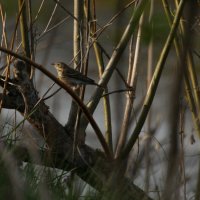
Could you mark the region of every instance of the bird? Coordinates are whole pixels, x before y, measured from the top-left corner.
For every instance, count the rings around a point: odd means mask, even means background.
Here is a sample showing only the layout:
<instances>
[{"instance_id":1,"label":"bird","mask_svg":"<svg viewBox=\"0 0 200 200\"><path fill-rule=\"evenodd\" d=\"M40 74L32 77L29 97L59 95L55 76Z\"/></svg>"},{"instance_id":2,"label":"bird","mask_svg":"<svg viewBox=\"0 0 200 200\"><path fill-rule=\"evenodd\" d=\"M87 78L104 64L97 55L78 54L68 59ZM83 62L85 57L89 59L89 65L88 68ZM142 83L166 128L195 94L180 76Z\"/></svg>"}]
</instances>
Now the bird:
<instances>
[{"instance_id":1,"label":"bird","mask_svg":"<svg viewBox=\"0 0 200 200\"><path fill-rule=\"evenodd\" d=\"M66 64L63 62L56 62L51 64L56 68L57 72L58 79L65 83L66 84L70 85L72 87L76 87L80 85L95 85L99 87L103 87L98 84L92 79L88 77L80 72L70 67Z\"/></svg>"}]
</instances>

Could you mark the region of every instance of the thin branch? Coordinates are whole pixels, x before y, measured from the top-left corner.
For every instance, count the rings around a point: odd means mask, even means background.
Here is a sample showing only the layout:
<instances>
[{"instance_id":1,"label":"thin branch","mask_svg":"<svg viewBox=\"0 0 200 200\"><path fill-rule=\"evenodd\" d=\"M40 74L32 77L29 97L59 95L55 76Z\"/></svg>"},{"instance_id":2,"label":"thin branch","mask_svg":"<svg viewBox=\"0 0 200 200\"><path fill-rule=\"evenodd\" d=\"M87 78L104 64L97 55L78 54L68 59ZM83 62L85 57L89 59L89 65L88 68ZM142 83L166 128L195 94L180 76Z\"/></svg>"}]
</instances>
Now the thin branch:
<instances>
[{"instance_id":1,"label":"thin branch","mask_svg":"<svg viewBox=\"0 0 200 200\"><path fill-rule=\"evenodd\" d=\"M137 5L139 6L135 9L134 9L130 20L121 38L110 59L98 84L104 87L106 86L112 75L114 70L115 70L118 63L121 57L121 56L125 49L128 42L131 37L132 33L134 32L139 20L142 13L148 3L148 0L143 0ZM90 112L93 113L98 104L98 103L101 98L102 94L104 90L100 87L96 89L87 105ZM88 123L84 118L80 121L82 121L82 124L81 125L83 129L86 129Z\"/></svg>"},{"instance_id":2,"label":"thin branch","mask_svg":"<svg viewBox=\"0 0 200 200\"><path fill-rule=\"evenodd\" d=\"M194 65L192 53L193 52L189 51L187 57L187 63L188 67L185 72L184 77L186 92L186 97L191 111L194 124L198 134L199 137L200 135L200 118L199 114L200 106L199 86L197 77L196 76ZM162 0L166 16L167 16L167 19L170 26L172 25L172 18L168 3L166 0ZM181 48L179 42L177 38L175 38L174 43L175 48L177 56L180 57L180 52ZM181 29L182 33L186 32L184 30L182 20L181 23ZM190 86L190 81L191 79L192 86ZM194 91L194 98L192 92L192 91Z\"/></svg>"},{"instance_id":3,"label":"thin branch","mask_svg":"<svg viewBox=\"0 0 200 200\"><path fill-rule=\"evenodd\" d=\"M77 19L70 11L69 11L57 0L54 0L61 8L75 20L79 23L78 17Z\"/></svg>"},{"instance_id":4,"label":"thin branch","mask_svg":"<svg viewBox=\"0 0 200 200\"><path fill-rule=\"evenodd\" d=\"M127 97L127 100L124 113L124 117L122 123L122 125L119 138L117 145L116 151L115 153L115 157L118 157L122 150L125 145L125 144L127 137L128 131L128 127L132 111L134 99L135 94L136 90L137 77L138 65L139 54L141 37L142 27L143 22L143 18L144 14L142 14L141 18L140 18L138 31L137 35L135 52L133 64L129 66L130 68L130 76L128 84L132 87L132 91L129 92L126 97ZM132 53L131 51L130 53ZM129 74L128 75L129 77Z\"/></svg>"},{"instance_id":5,"label":"thin branch","mask_svg":"<svg viewBox=\"0 0 200 200\"><path fill-rule=\"evenodd\" d=\"M128 142L123 151L119 157L122 159L126 158L129 154L139 135L145 121L150 108L154 98L163 68L175 36L180 20L183 10L186 0L181 0L175 16L173 24L171 29L164 46L156 66L155 72L154 72L151 83L148 89L148 91L146 97L144 101L143 107L139 118L135 128Z\"/></svg>"},{"instance_id":6,"label":"thin branch","mask_svg":"<svg viewBox=\"0 0 200 200\"><path fill-rule=\"evenodd\" d=\"M113 94L125 92L129 92L134 90L131 88L129 89L122 89L116 90L109 92L104 93L102 96L103 97Z\"/></svg>"},{"instance_id":7,"label":"thin branch","mask_svg":"<svg viewBox=\"0 0 200 200\"><path fill-rule=\"evenodd\" d=\"M130 87L126 81L122 74L118 68L115 68L116 71L118 75L121 79L126 87L129 88ZM110 56L99 42L97 42L98 47L100 48L102 52L107 58L108 59L112 58Z\"/></svg>"},{"instance_id":8,"label":"thin branch","mask_svg":"<svg viewBox=\"0 0 200 200\"><path fill-rule=\"evenodd\" d=\"M102 95L103 99L104 107L104 119L106 131L105 132L106 140L111 152L113 153L113 149L112 132L112 126L111 115L110 100L108 96L108 87L106 86L105 88L104 95ZM101 77L103 73L105 67L104 66L103 56L101 50L101 49L97 42L96 37L96 20L97 22L96 15L96 7L95 0L92 1L93 5L93 9L92 11L93 19L91 23L91 30L92 36L91 36L94 42L93 42L95 54L99 72L99 77Z\"/></svg>"},{"instance_id":9,"label":"thin branch","mask_svg":"<svg viewBox=\"0 0 200 200\"><path fill-rule=\"evenodd\" d=\"M107 157L110 158L111 158L111 156L110 151L100 130L94 119L87 108L79 98L69 86L65 84L57 78L51 73L42 66L34 62L28 58L24 56L17 54L16 53L5 48L0 46L0 51L4 51L3 52L11 55L28 63L39 70L47 76L61 87L66 90L66 92L70 94L71 96L76 102L80 107L83 112L93 128L105 152Z\"/></svg>"},{"instance_id":10,"label":"thin branch","mask_svg":"<svg viewBox=\"0 0 200 200\"><path fill-rule=\"evenodd\" d=\"M125 6L109 20L102 28L93 33L95 36L96 34L96 38L97 40L100 36L106 29L107 28L111 25L112 25L112 24L120 15L124 13L124 11L128 8L134 3L135 3L136 0L134 0L132 1Z\"/></svg>"},{"instance_id":11,"label":"thin branch","mask_svg":"<svg viewBox=\"0 0 200 200\"><path fill-rule=\"evenodd\" d=\"M53 18L53 17L55 14L58 4L56 2L56 4L53 10L48 22L43 32L41 33L44 34L46 32ZM59 3L59 0L58 1Z\"/></svg>"},{"instance_id":12,"label":"thin branch","mask_svg":"<svg viewBox=\"0 0 200 200\"><path fill-rule=\"evenodd\" d=\"M69 19L69 16L63 19L59 22L44 32L40 35L39 36L36 40L37 42L41 39L48 33L53 30L57 28L61 25L68 19Z\"/></svg>"},{"instance_id":13,"label":"thin branch","mask_svg":"<svg viewBox=\"0 0 200 200\"><path fill-rule=\"evenodd\" d=\"M42 1L37 12L33 22L34 24L37 19L41 11L45 1L46 0L42 0Z\"/></svg>"}]
</instances>

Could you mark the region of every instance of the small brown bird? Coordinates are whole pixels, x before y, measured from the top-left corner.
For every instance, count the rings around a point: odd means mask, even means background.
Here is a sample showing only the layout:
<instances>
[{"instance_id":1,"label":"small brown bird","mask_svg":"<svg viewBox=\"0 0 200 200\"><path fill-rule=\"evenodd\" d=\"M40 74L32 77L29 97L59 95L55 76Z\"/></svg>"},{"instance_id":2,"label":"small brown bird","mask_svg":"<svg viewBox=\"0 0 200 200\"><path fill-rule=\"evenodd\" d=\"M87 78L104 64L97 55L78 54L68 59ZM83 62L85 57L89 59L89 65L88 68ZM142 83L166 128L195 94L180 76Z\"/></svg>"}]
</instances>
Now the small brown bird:
<instances>
[{"instance_id":1,"label":"small brown bird","mask_svg":"<svg viewBox=\"0 0 200 200\"><path fill-rule=\"evenodd\" d=\"M57 62L55 63L51 63L53 64L57 71L58 78L63 82L73 87L80 85L95 85L101 87L103 87L99 85L92 79L91 79L84 75L80 72L70 67L66 64L62 62Z\"/></svg>"}]
</instances>

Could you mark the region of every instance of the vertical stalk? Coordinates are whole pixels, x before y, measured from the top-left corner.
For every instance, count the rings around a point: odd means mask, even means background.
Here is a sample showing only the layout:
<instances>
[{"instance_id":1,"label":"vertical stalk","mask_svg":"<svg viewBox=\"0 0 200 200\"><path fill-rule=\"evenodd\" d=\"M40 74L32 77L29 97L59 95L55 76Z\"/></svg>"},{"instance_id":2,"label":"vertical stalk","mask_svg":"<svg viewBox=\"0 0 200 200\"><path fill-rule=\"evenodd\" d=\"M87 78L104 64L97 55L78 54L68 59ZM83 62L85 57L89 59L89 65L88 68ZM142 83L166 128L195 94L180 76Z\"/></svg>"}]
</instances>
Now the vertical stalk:
<instances>
[{"instance_id":1,"label":"vertical stalk","mask_svg":"<svg viewBox=\"0 0 200 200\"><path fill-rule=\"evenodd\" d=\"M133 64L134 65L130 66L131 69L129 70L131 75L130 78L130 80L128 84L131 88L132 86L132 91L127 92L127 96L126 94L127 99L124 113L124 117L122 123L122 125L120 133L115 154L115 157L119 157L118 156L121 152L125 144L127 137L128 131L128 127L130 119L131 113L132 113L134 96L136 91L137 75L138 62L140 46L141 36L143 20L143 13L140 19L138 31L137 35L135 52Z\"/></svg>"},{"instance_id":2,"label":"vertical stalk","mask_svg":"<svg viewBox=\"0 0 200 200\"><path fill-rule=\"evenodd\" d=\"M117 108L119 109L114 109L113 112L113 116L115 116L115 136L117 139L120 133L121 124L122 120L123 106L118 108L118 106L121 104L122 106L124 102L124 98L120 98L120 94L117 94L116 92L116 99L115 97L112 103L112 106ZM121 35L122 35L123 31L120 27L123 27L124 21L123 17L119 17L117 21L116 19L114 30L113 28L113 45L116 45L119 40ZM124 7L124 1L120 0L115 0L114 12L116 12L116 13ZM117 76L113 76L113 83L116 89L121 87L121 83L118 78L120 78ZM120 64L122 67L125 63L125 58L124 54L123 54L120 59L121 60ZM124 67L117 71L122 71L122 74L125 70L125 68ZM127 81L124 78L125 82ZM116 146L116 144L114 145ZM114 148L116 149L116 147Z\"/></svg>"},{"instance_id":3,"label":"vertical stalk","mask_svg":"<svg viewBox=\"0 0 200 200\"><path fill-rule=\"evenodd\" d=\"M144 101L143 107L137 123L135 128L127 144L120 155L120 159L122 159L126 158L129 154L138 137L143 126L154 98L163 68L173 41L178 27L183 10L186 0L181 0L175 16L173 24L164 46L161 53L154 72L151 83L148 89L146 97Z\"/></svg>"},{"instance_id":4,"label":"vertical stalk","mask_svg":"<svg viewBox=\"0 0 200 200\"><path fill-rule=\"evenodd\" d=\"M111 114L110 101L109 96L105 96L104 98L103 96L104 111L104 115L105 129L106 129L105 133L106 141L109 147L111 152L113 152L112 132L112 127ZM99 71L99 76L101 77L103 73L104 69L104 64L102 54L100 49L97 43L96 38L96 9L95 0L93 0L93 21L91 25L92 30L93 42L94 49L97 63ZM108 89L106 85L105 88L105 93L108 92Z\"/></svg>"},{"instance_id":5,"label":"vertical stalk","mask_svg":"<svg viewBox=\"0 0 200 200\"><path fill-rule=\"evenodd\" d=\"M117 65L131 37L135 29L138 24L140 17L149 1L147 0L143 0L138 3L137 8L133 9L133 11L129 22L124 31L118 44L114 50L110 59L104 71L100 80L99 84L103 86L106 86L111 77L111 76L116 68ZM100 87L96 89L92 96L90 100L87 104L88 110L91 112L89 113L93 113L97 106L102 96L102 93L105 91ZM81 117L81 127L84 131L86 129L88 125L88 121L83 117L82 119Z\"/></svg>"},{"instance_id":6,"label":"vertical stalk","mask_svg":"<svg viewBox=\"0 0 200 200\"><path fill-rule=\"evenodd\" d=\"M74 65L75 70L79 65L82 70L83 62L83 22L84 14L84 1L82 0L74 0L74 24L73 43ZM77 104L73 101L72 101L70 113L68 121L68 124L72 123L71 124L71 128L74 129L74 149L73 153L77 152L76 151L76 146L79 144L84 142L85 138L85 132L81 132L80 128L79 130L80 124L81 111ZM84 93L84 89L82 89L82 93L79 88L76 92L79 96L80 94L83 101Z\"/></svg>"},{"instance_id":7,"label":"vertical stalk","mask_svg":"<svg viewBox=\"0 0 200 200\"><path fill-rule=\"evenodd\" d=\"M188 199L185 197L187 196L186 193L186 179L185 162L185 158L184 149L185 151L184 142L185 126L185 110L184 106L181 106L180 115L180 133L179 131L180 135L180 172L181 176L179 180L181 183L182 182L183 179L183 186L184 200ZM180 182L180 186L181 184Z\"/></svg>"},{"instance_id":8,"label":"vertical stalk","mask_svg":"<svg viewBox=\"0 0 200 200\"><path fill-rule=\"evenodd\" d=\"M150 180L151 154L149 153L150 151L150 147L152 139L152 137L154 133L154 131L152 131L151 124L151 111L150 109L147 119L147 124L146 122L147 128L147 133L149 137L147 138L145 148L145 160L146 164L145 177L145 192L148 192L149 188ZM154 0L151 1L149 16L149 20L148 21L151 28L150 31L150 38L148 48L147 74L147 89L149 86L152 78L153 68L153 50L154 46L153 41L153 32L154 34L153 25L153 20L152 20L154 9Z\"/></svg>"},{"instance_id":9,"label":"vertical stalk","mask_svg":"<svg viewBox=\"0 0 200 200\"><path fill-rule=\"evenodd\" d=\"M7 34L6 31L6 13L4 13L2 5L0 3L0 12L2 24L2 44L4 40L5 47L8 48ZM11 56L7 55L6 57L7 61L7 66L5 71L6 75L6 76L3 89L3 95L7 94L6 93L7 81L10 75L10 68ZM1 113L3 101L3 98L0 102L0 113Z\"/></svg>"},{"instance_id":10,"label":"vertical stalk","mask_svg":"<svg viewBox=\"0 0 200 200\"><path fill-rule=\"evenodd\" d=\"M29 43L29 35L27 22L26 7L26 1L24 0L18 0L18 4L19 10L20 11L22 7L22 10L20 18L20 27L21 33L22 45L24 53L25 56L29 58L31 58ZM29 65L27 65L27 69L29 76L31 73L31 66Z\"/></svg>"},{"instance_id":11,"label":"vertical stalk","mask_svg":"<svg viewBox=\"0 0 200 200\"><path fill-rule=\"evenodd\" d=\"M170 141L172 141L170 145L169 156L168 168L167 169L165 186L163 194L163 198L164 200L171 199L176 196L175 195L176 191L177 193L177 177L176 177L179 167L178 168L179 153L178 128L178 122L179 122L178 118L180 111L181 106L180 101L181 94L182 90L182 84L187 64L187 58L188 50L191 49L192 45L192 36L190 26L192 23L194 17L193 14L194 6L193 2L187 2L188 11L185 20L187 21L185 29L186 30L182 38L182 47L180 51L180 56L178 57L179 61L179 65L177 71L175 82L175 87L173 88L171 112L170 121L171 128L170 132Z\"/></svg>"},{"instance_id":12,"label":"vertical stalk","mask_svg":"<svg viewBox=\"0 0 200 200\"><path fill-rule=\"evenodd\" d=\"M73 42L74 43L73 45L74 63L74 68L78 68L77 67L81 61L81 36L81 27L83 16L84 1L82 0L74 0L74 17L75 17L74 21L74 25Z\"/></svg>"},{"instance_id":13,"label":"vertical stalk","mask_svg":"<svg viewBox=\"0 0 200 200\"><path fill-rule=\"evenodd\" d=\"M81 36L82 31L81 31L83 15L84 1L82 0L74 0L74 24L73 43L73 47L74 63L74 67L75 69L82 64L82 57L81 44L81 40L82 34ZM77 104L73 101L72 100L69 116L68 121L66 125L66 127L71 133L71 131L73 132L75 128L78 114L79 110ZM80 94L80 90L77 91L77 95Z\"/></svg>"},{"instance_id":14,"label":"vertical stalk","mask_svg":"<svg viewBox=\"0 0 200 200\"><path fill-rule=\"evenodd\" d=\"M198 113L200 113L200 98L198 90L199 86L198 87L198 82L195 71L194 66L193 59L190 50L186 53L188 53L187 58L187 66L188 66L185 71L184 77L186 96L188 103L189 106L192 114L194 125L196 129L199 136L200 138L200 117ZM166 15L170 26L172 25L172 18L171 14L167 0L162 0ZM176 52L178 57L180 57L180 45L177 38L175 38L174 43ZM185 32L184 30L182 21L180 22L181 26L181 30L183 34ZM194 98L192 92L192 88L194 91ZM190 80L191 80L192 86L191 88L190 84ZM178 6L177 3L176 1L176 6Z\"/></svg>"},{"instance_id":15,"label":"vertical stalk","mask_svg":"<svg viewBox=\"0 0 200 200\"><path fill-rule=\"evenodd\" d=\"M197 114L195 119L196 123L199 123L199 125L195 125L197 126L200 126L200 98L199 88L198 79L196 75L194 64L193 57L191 50L189 50L187 54L187 65L188 67L186 72L186 76L188 76L191 81L193 93L194 93L194 97L196 105L197 110ZM182 33L185 34L186 31L183 22L183 20L181 20L180 25ZM197 129L198 136L200 137L200 130ZM177 8L178 4L178 2L179 1L175 0L176 6ZM196 13L195 9L193 14L195 15ZM196 6L198 6L197 3L196 1Z\"/></svg>"},{"instance_id":16,"label":"vertical stalk","mask_svg":"<svg viewBox=\"0 0 200 200\"><path fill-rule=\"evenodd\" d=\"M195 200L199 200L200 198L200 189L199 191L200 185L200 159L199 162L199 168L198 166L199 170L198 168L198 174L196 178L197 178L197 182L195 196Z\"/></svg>"},{"instance_id":17,"label":"vertical stalk","mask_svg":"<svg viewBox=\"0 0 200 200\"><path fill-rule=\"evenodd\" d=\"M34 40L33 27L32 12L32 5L31 0L28 0L28 15L29 21L30 37L30 49L31 59L34 60L35 60L34 44ZM31 69L31 73L30 77L31 79L33 78L35 69L33 68Z\"/></svg>"}]
</instances>

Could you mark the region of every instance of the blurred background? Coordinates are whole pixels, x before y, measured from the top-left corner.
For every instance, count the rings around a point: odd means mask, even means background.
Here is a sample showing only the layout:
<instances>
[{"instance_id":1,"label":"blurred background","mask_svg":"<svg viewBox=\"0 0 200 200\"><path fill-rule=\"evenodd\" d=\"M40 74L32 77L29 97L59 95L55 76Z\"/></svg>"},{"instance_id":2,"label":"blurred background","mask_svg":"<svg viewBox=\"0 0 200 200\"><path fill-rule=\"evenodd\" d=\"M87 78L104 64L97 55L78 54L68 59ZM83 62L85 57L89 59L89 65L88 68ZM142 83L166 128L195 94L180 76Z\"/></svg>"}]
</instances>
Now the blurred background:
<instances>
[{"instance_id":1,"label":"blurred background","mask_svg":"<svg viewBox=\"0 0 200 200\"><path fill-rule=\"evenodd\" d=\"M169 159L168 151L170 147L170 139L169 135L170 129L171 107L173 103L173 95L172 91L174 86L178 61L174 47L172 47L166 61L164 68L154 100L150 110L150 115L142 129L138 143L133 149L128 170L128 174L140 188L144 188L147 174L147 165L149 165L148 174L150 183L149 190L150 196L157 196L164 186L163 180L166 174L166 170ZM56 70L52 67L51 63L61 61L66 63L73 67L73 18L68 14L73 12L73 1L59 1L64 8L57 6L51 21L52 12L55 8L55 1L46 1L36 0L31 2L32 6L32 15L34 22L33 29L35 48L35 61L56 75ZM152 58L152 74L159 57L159 56L170 30L163 8L162 1L154 0L151 22L149 22L149 12L145 13L142 27L141 38L141 42L138 60L138 72L137 83L132 116L129 126L129 134L132 134L134 128L145 96L147 92L148 51L151 42L153 43ZM193 199L196 188L199 165L200 145L198 136L194 128L191 113L183 95L180 100L184 111L184 132L179 135L180 143L180 173L181 185L178 185L179 191L179 199ZM0 126L2 137L11 133L21 135L20 140L37 144L41 142L42 138L38 136L36 131L27 122L19 127L13 132L13 126L24 119L20 114L13 110L2 109L0 117ZM110 57L114 49L118 43L127 25L133 9L134 5L132 5L127 8L103 31L98 40ZM99 29L103 27L108 23L110 19L123 9L131 1L109 0L96 1L96 8L97 26ZM63 90L61 90L50 98L45 101L50 110L59 122L64 125L68 119L72 98ZM124 109L126 101L126 92L117 92L109 95L111 108L113 141L115 146L122 124ZM6 32L9 45L14 30L18 9L18 5L17 1L5 0L1 0L1 4L3 9L6 14ZM197 19L193 26L195 34L193 49L195 67L199 80L200 64L200 28L199 21ZM34 84L41 98L54 82L36 69L34 79ZM108 85L108 92L112 92L118 90L126 90L126 85L115 70ZM93 48L90 49L88 68L88 76L98 82L99 78L96 60ZM117 66L125 80L129 65L129 47L127 47ZM100 102L94 113L94 117L102 132L105 132L103 101ZM92 129L89 124L87 131L87 144L95 148L100 148L100 145ZM95 90L95 86L87 86L85 94L84 103L88 102ZM147 164L147 160L145 147L149 139L151 137L150 146L148 153L149 160ZM4 66L6 62L5 54L0 54L0 66ZM18 29L15 44L15 49L19 45L21 40L19 31ZM59 88L56 84L46 95L47 97ZM174 3L170 2L172 13L175 8ZM0 26L0 33L2 36L3 31L2 23ZM105 66L108 61L105 57ZM31 135L26 135L28 131ZM150 3L147 8L150 9Z\"/></svg>"}]
</instances>

